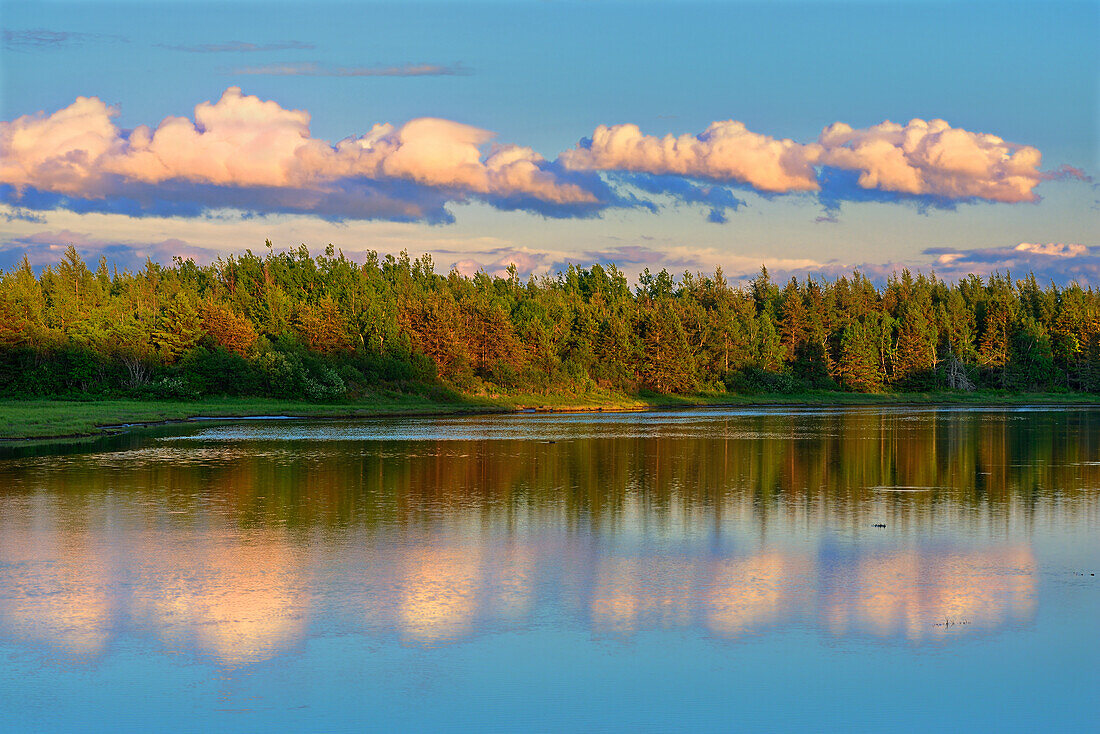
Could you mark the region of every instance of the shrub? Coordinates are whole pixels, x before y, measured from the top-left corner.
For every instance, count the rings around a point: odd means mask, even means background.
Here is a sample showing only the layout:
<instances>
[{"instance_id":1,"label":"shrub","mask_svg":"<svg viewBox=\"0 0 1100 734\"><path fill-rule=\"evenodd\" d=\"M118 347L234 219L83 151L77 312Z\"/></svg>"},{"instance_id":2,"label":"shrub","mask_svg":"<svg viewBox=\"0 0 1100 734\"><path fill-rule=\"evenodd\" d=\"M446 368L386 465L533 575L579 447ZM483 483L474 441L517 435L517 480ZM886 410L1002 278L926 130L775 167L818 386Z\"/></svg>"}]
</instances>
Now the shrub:
<instances>
[{"instance_id":1,"label":"shrub","mask_svg":"<svg viewBox=\"0 0 1100 734\"><path fill-rule=\"evenodd\" d=\"M790 394L806 390L809 385L787 373L766 370L753 366L749 366L736 371L729 372L723 380L728 391L754 394L759 393L767 393Z\"/></svg>"}]
</instances>

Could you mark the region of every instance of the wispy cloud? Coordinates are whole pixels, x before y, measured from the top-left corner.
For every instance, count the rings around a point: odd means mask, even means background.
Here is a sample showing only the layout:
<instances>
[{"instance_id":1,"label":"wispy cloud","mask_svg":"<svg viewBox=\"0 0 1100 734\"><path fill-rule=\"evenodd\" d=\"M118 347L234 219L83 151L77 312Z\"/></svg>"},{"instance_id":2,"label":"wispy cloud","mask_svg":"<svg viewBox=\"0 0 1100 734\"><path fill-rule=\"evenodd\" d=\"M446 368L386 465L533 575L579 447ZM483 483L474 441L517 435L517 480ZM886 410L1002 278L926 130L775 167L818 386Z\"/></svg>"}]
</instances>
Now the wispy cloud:
<instances>
[{"instance_id":1,"label":"wispy cloud","mask_svg":"<svg viewBox=\"0 0 1100 734\"><path fill-rule=\"evenodd\" d=\"M40 49L45 50L80 45L91 42L127 42L127 38L120 35L61 31L40 28L17 30L5 29L1 32L4 50L25 51Z\"/></svg>"},{"instance_id":2,"label":"wispy cloud","mask_svg":"<svg viewBox=\"0 0 1100 734\"><path fill-rule=\"evenodd\" d=\"M971 248L938 247L925 249L922 253L925 257L902 261L870 262L835 260L793 267L766 262L773 279L781 283L792 277L808 277L832 279L858 271L880 285L884 284L890 276L906 268L914 272L933 273L939 278L951 282L975 275L983 277L998 273L1020 277L1033 273L1040 282L1054 282L1063 286L1075 281L1083 285L1100 286L1100 248L1076 243L1021 243L1014 246ZM747 280L755 275L755 271L727 270L733 280Z\"/></svg>"},{"instance_id":3,"label":"wispy cloud","mask_svg":"<svg viewBox=\"0 0 1100 734\"><path fill-rule=\"evenodd\" d=\"M554 263L554 253L535 251L527 248L503 247L486 250L482 252L468 253L466 258L453 262L450 267L464 275L470 276L481 270L498 277L506 277L509 266L515 265L519 277L548 274Z\"/></svg>"},{"instance_id":4,"label":"wispy cloud","mask_svg":"<svg viewBox=\"0 0 1100 734\"><path fill-rule=\"evenodd\" d=\"M472 72L460 64L446 65L425 63L400 65L355 66L351 67L331 66L310 62L301 63L278 63L238 68L234 70L234 74L249 75L338 77L408 77L431 76L454 76L467 75Z\"/></svg>"},{"instance_id":5,"label":"wispy cloud","mask_svg":"<svg viewBox=\"0 0 1100 734\"><path fill-rule=\"evenodd\" d=\"M1093 183L1094 179L1088 175L1080 168L1063 164L1056 169L1042 173L1044 180L1076 180L1088 183Z\"/></svg>"},{"instance_id":6,"label":"wispy cloud","mask_svg":"<svg viewBox=\"0 0 1100 734\"><path fill-rule=\"evenodd\" d=\"M240 53L263 52L293 50L312 50L316 48L315 44L301 41L289 40L285 41L262 43L256 43L240 41L233 41L191 45L157 44L158 47L189 53Z\"/></svg>"},{"instance_id":7,"label":"wispy cloud","mask_svg":"<svg viewBox=\"0 0 1100 734\"><path fill-rule=\"evenodd\" d=\"M4 207L0 209L0 216L8 223L20 221L35 223L45 223L45 218L43 215L25 210L18 207Z\"/></svg>"},{"instance_id":8,"label":"wispy cloud","mask_svg":"<svg viewBox=\"0 0 1100 734\"><path fill-rule=\"evenodd\" d=\"M175 257L189 258L201 263L207 263L213 260L216 254L208 250L194 246L180 239L171 238L153 242L139 242L131 240L113 240L94 237L88 233L63 229L59 230L42 231L0 240L0 269L10 269L17 266L25 255L32 267L38 268L56 263L71 244L86 260L93 263L101 257L106 257L111 264L120 268L139 269L149 258L156 262L167 263Z\"/></svg>"}]
</instances>

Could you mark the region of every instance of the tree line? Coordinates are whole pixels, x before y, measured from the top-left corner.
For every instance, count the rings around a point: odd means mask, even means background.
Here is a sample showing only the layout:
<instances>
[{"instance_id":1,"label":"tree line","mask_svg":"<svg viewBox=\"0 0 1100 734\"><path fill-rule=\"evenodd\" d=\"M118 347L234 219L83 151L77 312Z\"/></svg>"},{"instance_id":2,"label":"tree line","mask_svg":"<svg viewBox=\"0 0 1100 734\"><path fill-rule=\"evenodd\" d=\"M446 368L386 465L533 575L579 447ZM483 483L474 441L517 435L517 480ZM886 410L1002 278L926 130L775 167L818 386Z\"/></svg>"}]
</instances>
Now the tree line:
<instances>
[{"instance_id":1,"label":"tree line","mask_svg":"<svg viewBox=\"0 0 1100 734\"><path fill-rule=\"evenodd\" d=\"M635 394L716 391L789 393L825 389L863 392L992 389L1062 391L1100 391L1100 293L1076 284L1040 286L1033 275L1014 281L1010 275L970 276L956 283L904 270L879 287L862 274L774 283L765 269L745 287L732 287L719 269L712 275L644 271L633 286L615 265L573 266L554 275L521 279L513 266L504 277L436 273L432 258L368 254L362 265L329 248L313 257L305 247L277 253L268 241L266 253L224 257L205 267L177 257L170 266L148 261L140 272L112 269L104 258L92 271L72 246L58 262L36 274L27 260L0 275L0 396L126 395L179 398L209 395L258 395L326 400L364 396L382 388L410 391L458 391L466 394L583 392L601 388Z\"/></svg>"}]
</instances>

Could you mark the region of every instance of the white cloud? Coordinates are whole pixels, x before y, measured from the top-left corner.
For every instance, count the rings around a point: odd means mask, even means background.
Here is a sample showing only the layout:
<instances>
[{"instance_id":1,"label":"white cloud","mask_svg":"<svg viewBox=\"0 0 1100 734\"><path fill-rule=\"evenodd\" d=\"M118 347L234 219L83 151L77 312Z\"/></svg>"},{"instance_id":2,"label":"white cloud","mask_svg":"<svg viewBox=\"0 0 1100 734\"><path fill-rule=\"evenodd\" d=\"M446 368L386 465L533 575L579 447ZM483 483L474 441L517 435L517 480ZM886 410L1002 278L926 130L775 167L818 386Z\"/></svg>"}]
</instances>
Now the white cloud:
<instances>
[{"instance_id":1,"label":"white cloud","mask_svg":"<svg viewBox=\"0 0 1100 734\"><path fill-rule=\"evenodd\" d=\"M491 131L440 118L418 118L399 125L380 123L334 144L311 136L309 112L289 109L229 87L218 101L196 105L193 118L167 117L154 128L142 125L126 133L113 123L119 111L94 97L81 97L62 110L0 122L0 184L6 184L5 201L13 207L95 209L132 215L169 214L195 216L226 205L243 211L309 213L331 218L450 221L449 204L480 200L502 209L524 209L554 216L589 216L611 206L656 208L668 202L645 199L647 194L667 195L669 201L708 205L712 221L725 221L725 210L744 204L722 185L741 185L768 194L815 191L826 206L875 193L876 201L925 196L924 204L976 199L1007 203L1036 201L1035 186L1048 178L1084 175L1075 169L1040 172L1041 154L1036 148L953 127L941 120L884 123L859 130L838 122L826 128L815 142L802 143L758 133L733 120L712 123L702 134L658 137L644 134L636 125L599 126L591 138L549 162L528 146L494 143ZM850 171L849 182L822 173L823 169ZM709 181L702 189L693 179Z\"/></svg>"}]
</instances>

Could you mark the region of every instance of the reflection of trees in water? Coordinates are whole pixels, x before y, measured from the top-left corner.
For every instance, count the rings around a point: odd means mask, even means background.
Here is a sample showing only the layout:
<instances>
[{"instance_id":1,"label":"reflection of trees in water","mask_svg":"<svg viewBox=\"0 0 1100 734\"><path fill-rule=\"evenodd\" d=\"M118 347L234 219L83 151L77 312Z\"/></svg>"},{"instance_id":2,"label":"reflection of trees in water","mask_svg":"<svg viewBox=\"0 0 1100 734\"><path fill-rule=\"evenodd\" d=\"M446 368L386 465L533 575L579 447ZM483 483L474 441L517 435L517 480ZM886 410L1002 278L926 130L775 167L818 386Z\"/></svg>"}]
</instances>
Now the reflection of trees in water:
<instances>
[{"instance_id":1,"label":"reflection of trees in water","mask_svg":"<svg viewBox=\"0 0 1100 734\"><path fill-rule=\"evenodd\" d=\"M1062 513L1096 504L1100 477L1100 414L1083 411L1025 413L904 413L852 410L830 415L761 415L715 420L685 437L598 438L546 443L538 440L258 442L213 444L183 441L166 448L120 452L112 461L97 455L70 457L57 469L40 462L33 482L22 481L20 486L72 494L141 493L160 505L184 512L172 519L180 523L210 511L229 516L244 528L278 523L303 530L314 527L472 524L488 518L504 531L527 522L609 530L638 522L670 526L721 523L725 512L740 514L747 505L759 525L797 514L859 525L875 520L922 524L938 511L970 515L1015 512L1027 518L1056 502ZM926 487L920 492L884 492L873 487Z\"/></svg>"},{"instance_id":2,"label":"reflection of trees in water","mask_svg":"<svg viewBox=\"0 0 1100 734\"><path fill-rule=\"evenodd\" d=\"M1037 568L1028 546L1004 540L1006 528L1026 533L1035 523L1097 517L1100 437L1090 413L898 415L865 410L825 416L760 416L717 420L687 437L530 441L172 443L122 452L0 465L0 477L10 489L0 503L0 632L48 644L73 655L99 655L126 624L148 629L171 646L192 648L231 666L271 658L299 644L313 620L338 616L354 626L421 645L461 640L482 630L526 622L549 609L600 634L662 628L698 628L719 638L737 638L791 625L809 625L825 633L922 640L999 628L1034 618ZM825 543L795 553L769 540L768 530L814 539L827 527L851 528L865 543L838 554ZM910 531L943 527L969 534L968 547L924 545L899 550L872 542ZM714 538L732 536L755 545L735 553ZM949 631L933 625L945 618L970 623ZM872 535L871 521L887 521L891 534ZM872 487L929 487L926 491L888 492ZM133 587L127 595L116 592L121 579Z\"/></svg>"}]
</instances>

